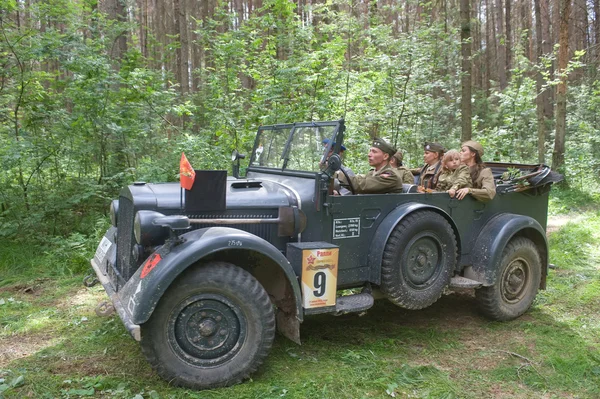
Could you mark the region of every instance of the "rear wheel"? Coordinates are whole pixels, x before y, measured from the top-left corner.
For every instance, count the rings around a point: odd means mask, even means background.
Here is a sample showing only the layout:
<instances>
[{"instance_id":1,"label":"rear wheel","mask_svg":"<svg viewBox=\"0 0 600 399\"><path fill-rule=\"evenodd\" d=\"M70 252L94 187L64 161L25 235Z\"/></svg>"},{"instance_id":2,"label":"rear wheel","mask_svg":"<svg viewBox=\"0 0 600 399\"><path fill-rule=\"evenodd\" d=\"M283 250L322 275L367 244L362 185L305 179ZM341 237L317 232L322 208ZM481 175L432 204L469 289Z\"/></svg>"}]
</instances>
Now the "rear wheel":
<instances>
[{"instance_id":1,"label":"rear wheel","mask_svg":"<svg viewBox=\"0 0 600 399\"><path fill-rule=\"evenodd\" d=\"M496 281L494 285L476 290L476 296L481 311L488 317L494 320L504 321L517 318L528 310L534 301L541 279L542 262L536 245L529 239L522 237L518 237L511 240L504 249L496 275Z\"/></svg>"},{"instance_id":2,"label":"rear wheel","mask_svg":"<svg viewBox=\"0 0 600 399\"><path fill-rule=\"evenodd\" d=\"M275 330L275 321L273 307L266 291L254 277L244 270L231 264L222 262L212 262L190 269L177 278L162 297L149 320L141 326L142 331L141 348L147 359L160 376L174 385L198 389L204 389L232 385L246 378L262 364L272 346Z\"/></svg>"},{"instance_id":3,"label":"rear wheel","mask_svg":"<svg viewBox=\"0 0 600 399\"><path fill-rule=\"evenodd\" d=\"M434 211L420 211L409 215L401 221L394 229L385 246L382 264L382 290L394 304L409 309L421 309L433 304L441 295L444 288L448 285L456 263L457 244L453 229L444 217Z\"/></svg>"}]
</instances>

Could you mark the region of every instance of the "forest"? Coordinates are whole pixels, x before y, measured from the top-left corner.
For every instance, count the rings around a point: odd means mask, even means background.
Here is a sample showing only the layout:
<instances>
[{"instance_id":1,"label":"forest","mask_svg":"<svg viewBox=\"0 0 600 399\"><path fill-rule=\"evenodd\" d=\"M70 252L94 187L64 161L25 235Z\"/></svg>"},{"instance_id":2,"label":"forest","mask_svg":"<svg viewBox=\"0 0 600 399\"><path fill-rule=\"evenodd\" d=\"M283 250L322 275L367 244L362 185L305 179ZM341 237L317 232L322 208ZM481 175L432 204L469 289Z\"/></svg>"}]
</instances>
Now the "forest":
<instances>
[{"instance_id":1,"label":"forest","mask_svg":"<svg viewBox=\"0 0 600 399\"><path fill-rule=\"evenodd\" d=\"M420 166L423 141L435 140L452 149L471 137L482 142L487 150L483 160L545 163L566 174L566 184L587 191L596 189L600 167L600 0L229 0L0 0L0 237L18 237L33 233L54 237L88 232L106 214L109 202L121 186L136 181L173 181L178 179L178 159L184 151L196 169L230 169L230 151L250 152L257 126L284 122L346 119L346 161L354 170L367 171L366 155L371 137L386 137L405 152L405 165Z\"/></svg>"},{"instance_id":2,"label":"forest","mask_svg":"<svg viewBox=\"0 0 600 399\"><path fill-rule=\"evenodd\" d=\"M600 398L600 0L0 0L0 398L319 398L423 398L470 399L491 398ZM195 169L231 170L231 151L249 154L259 125L305 121L345 119L345 163L357 173L368 171L367 152L374 137L383 137L403 151L405 167L422 166L424 142L435 141L455 150L467 138L484 144L484 160L548 165L565 176L549 193L547 240L550 255L547 282L528 312L510 323L490 321L477 312L474 291L448 291L431 307L419 311L403 309L381 300L365 313L336 316L325 314L307 317L302 325L302 346L277 336L267 362L244 384L199 392L177 388L159 378L115 314L101 313L108 298L102 286L82 286L98 244L109 226L109 205L122 187L137 181L155 182L178 181L182 151ZM241 161L242 175L250 157Z\"/></svg>"}]
</instances>

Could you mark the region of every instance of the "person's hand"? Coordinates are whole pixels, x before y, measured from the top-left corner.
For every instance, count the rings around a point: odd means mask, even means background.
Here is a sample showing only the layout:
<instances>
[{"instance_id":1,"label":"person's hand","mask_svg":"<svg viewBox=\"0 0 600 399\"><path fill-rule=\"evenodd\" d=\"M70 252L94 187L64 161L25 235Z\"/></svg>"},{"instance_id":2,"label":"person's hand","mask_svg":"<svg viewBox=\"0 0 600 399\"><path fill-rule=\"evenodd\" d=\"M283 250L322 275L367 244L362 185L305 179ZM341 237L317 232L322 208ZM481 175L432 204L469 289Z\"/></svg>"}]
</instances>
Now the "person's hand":
<instances>
[{"instance_id":1,"label":"person's hand","mask_svg":"<svg viewBox=\"0 0 600 399\"><path fill-rule=\"evenodd\" d=\"M450 197L453 198L455 197L457 191L451 188L447 191Z\"/></svg>"},{"instance_id":2,"label":"person's hand","mask_svg":"<svg viewBox=\"0 0 600 399\"><path fill-rule=\"evenodd\" d=\"M470 189L468 188L460 188L456 193L456 198L460 200L462 200L466 195L470 193Z\"/></svg>"},{"instance_id":3,"label":"person's hand","mask_svg":"<svg viewBox=\"0 0 600 399\"><path fill-rule=\"evenodd\" d=\"M421 193L425 193L425 189L424 186L418 186L417 188L417 192Z\"/></svg>"}]
</instances>

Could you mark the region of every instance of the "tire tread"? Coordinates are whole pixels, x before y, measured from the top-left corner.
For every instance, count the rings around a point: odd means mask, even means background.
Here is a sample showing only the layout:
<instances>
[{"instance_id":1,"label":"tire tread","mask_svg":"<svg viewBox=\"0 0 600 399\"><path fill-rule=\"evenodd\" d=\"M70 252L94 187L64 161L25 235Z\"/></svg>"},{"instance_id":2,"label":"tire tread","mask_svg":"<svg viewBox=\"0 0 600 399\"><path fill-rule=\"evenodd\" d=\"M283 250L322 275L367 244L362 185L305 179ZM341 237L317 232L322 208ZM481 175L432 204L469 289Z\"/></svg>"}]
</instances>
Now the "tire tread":
<instances>
[{"instance_id":1,"label":"tire tread","mask_svg":"<svg viewBox=\"0 0 600 399\"><path fill-rule=\"evenodd\" d=\"M247 271L229 263L216 261L203 265L193 266L176 279L163 296L167 295L171 291L177 289L178 282L184 281L200 270L206 282L210 282L214 284L221 284L225 281L228 285L238 287L243 286L248 292L250 297L254 299L260 314L268 316L261 323L263 327L261 344L250 365L246 369L238 371L225 380L207 383L199 380L190 375L189 377L178 373L160 360L156 349L152 342L146 342L143 327L141 345L142 352L154 370L164 379L172 385L197 389L208 389L233 385L239 383L257 371L268 355L274 341L276 325L272 304L268 294L257 280ZM153 319L157 309L146 324L152 329Z\"/></svg>"},{"instance_id":2,"label":"tire tread","mask_svg":"<svg viewBox=\"0 0 600 399\"><path fill-rule=\"evenodd\" d=\"M381 271L381 288L391 302L401 307L414 310L425 308L436 302L442 295L443 289L425 301L423 300L419 301L409 295L410 293L403 292L400 285L396 283L395 276L398 272L397 255L405 249L400 247L403 240L411 231L429 219L437 220L451 238L453 247L453 259L449 260L451 264L442 284L446 287L450 280L455 264L457 256L457 248L456 237L452 228L445 218L437 213L432 211L418 211L408 215L393 230L385 246L383 253Z\"/></svg>"}]
</instances>

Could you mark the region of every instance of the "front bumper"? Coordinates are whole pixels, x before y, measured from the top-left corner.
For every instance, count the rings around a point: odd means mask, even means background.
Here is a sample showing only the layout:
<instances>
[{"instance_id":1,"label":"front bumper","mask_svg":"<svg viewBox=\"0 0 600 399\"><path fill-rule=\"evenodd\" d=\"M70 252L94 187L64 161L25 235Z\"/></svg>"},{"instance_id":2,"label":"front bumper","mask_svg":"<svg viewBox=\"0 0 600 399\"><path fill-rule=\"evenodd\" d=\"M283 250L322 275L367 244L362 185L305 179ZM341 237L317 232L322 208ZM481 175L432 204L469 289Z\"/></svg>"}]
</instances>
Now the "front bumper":
<instances>
[{"instance_id":1,"label":"front bumper","mask_svg":"<svg viewBox=\"0 0 600 399\"><path fill-rule=\"evenodd\" d=\"M109 278L106 273L107 268L107 264L112 257L109 255L114 252L114 246L116 245L111 238L116 236L114 227L107 231L102 241L99 245L95 255L91 260L91 265L94 270L99 281L104 288L122 322L133 338L137 341L141 341L141 330L139 325L133 323L131 315L123 305L119 296L113 287Z\"/></svg>"}]
</instances>

